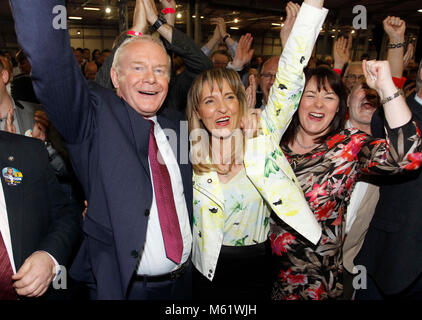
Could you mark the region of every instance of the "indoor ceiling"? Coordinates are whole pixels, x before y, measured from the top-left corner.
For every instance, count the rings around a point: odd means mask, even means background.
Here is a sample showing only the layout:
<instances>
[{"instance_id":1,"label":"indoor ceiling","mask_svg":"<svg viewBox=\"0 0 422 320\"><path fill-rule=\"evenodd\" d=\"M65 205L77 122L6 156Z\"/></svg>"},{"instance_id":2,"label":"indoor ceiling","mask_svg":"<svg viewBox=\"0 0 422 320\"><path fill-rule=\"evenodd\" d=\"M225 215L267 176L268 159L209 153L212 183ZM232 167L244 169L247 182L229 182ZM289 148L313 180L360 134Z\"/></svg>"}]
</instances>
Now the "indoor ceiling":
<instances>
[{"instance_id":1,"label":"indoor ceiling","mask_svg":"<svg viewBox=\"0 0 422 320\"><path fill-rule=\"evenodd\" d=\"M201 21L203 37L207 37L212 31L213 27L210 23L210 17L223 17L228 22L228 26L240 29L228 31L237 35L249 32L253 34L261 34L271 32L278 32L280 26L273 26L274 22L280 24L280 17L285 16L285 6L288 1L271 0L177 0L178 5L177 11L183 15L176 22L181 28L185 28L190 3L191 15L195 14L195 3L197 3L198 17ZM353 6L362 5L368 10L368 24L379 24L386 15L394 15L403 18L411 26L422 27L422 13L417 11L422 8L422 2L418 0L407 0L403 1L391 0L354 0L348 1L326 0L325 5L330 11L327 22L333 26L342 26L351 25L356 14L353 14ZM119 2L128 2L129 24L130 26L135 0L67 0L68 16L78 16L84 18L80 20L72 20L70 24L85 26L105 26L118 28L118 10ZM8 0L0 0L0 25L12 23ZM99 7L101 11L87 11L82 8L87 7ZM112 13L105 13L106 4L110 6Z\"/></svg>"}]
</instances>

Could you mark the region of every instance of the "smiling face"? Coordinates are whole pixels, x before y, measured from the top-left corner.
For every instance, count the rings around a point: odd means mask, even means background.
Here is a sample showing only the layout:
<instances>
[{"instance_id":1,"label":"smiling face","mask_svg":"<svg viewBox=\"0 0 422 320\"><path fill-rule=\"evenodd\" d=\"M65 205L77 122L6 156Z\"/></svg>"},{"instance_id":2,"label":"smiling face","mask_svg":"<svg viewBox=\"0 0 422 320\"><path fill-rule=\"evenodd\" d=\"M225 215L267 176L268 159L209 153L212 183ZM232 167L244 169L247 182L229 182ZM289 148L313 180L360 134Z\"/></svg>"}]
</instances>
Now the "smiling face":
<instances>
[{"instance_id":1,"label":"smiling face","mask_svg":"<svg viewBox=\"0 0 422 320\"><path fill-rule=\"evenodd\" d=\"M215 80L212 86L207 82L204 83L198 108L197 109L197 117L211 134L215 138L222 138L224 139L230 137L235 129L240 128L241 113L239 105L239 101L235 93L234 93L227 80L223 80L221 89Z\"/></svg>"},{"instance_id":2,"label":"smiling face","mask_svg":"<svg viewBox=\"0 0 422 320\"><path fill-rule=\"evenodd\" d=\"M269 92L275 80L276 73L278 68L279 58L278 56L274 56L276 57L272 57L263 64L260 75L260 85L263 95L264 104L268 103Z\"/></svg>"},{"instance_id":3,"label":"smiling face","mask_svg":"<svg viewBox=\"0 0 422 320\"><path fill-rule=\"evenodd\" d=\"M298 112L300 125L299 129L301 133L316 138L322 136L328 132L331 123L338 109L339 103L339 97L330 86L327 81L323 87L318 88L318 84L316 78L312 77L308 82L306 86L300 103Z\"/></svg>"},{"instance_id":4,"label":"smiling face","mask_svg":"<svg viewBox=\"0 0 422 320\"><path fill-rule=\"evenodd\" d=\"M350 120L353 126L365 131L367 126L370 125L373 113L375 112L380 103L379 97L375 90L370 89L367 85L360 83L353 87L351 94L349 96L348 101Z\"/></svg>"},{"instance_id":5,"label":"smiling face","mask_svg":"<svg viewBox=\"0 0 422 320\"><path fill-rule=\"evenodd\" d=\"M150 117L155 115L162 105L166 97L168 90L169 76L169 59L167 54L164 49L152 41L144 40L142 41L134 41L126 45L118 58L117 66L111 68L111 76L113 83L117 90L117 94L121 97L133 108L144 117Z\"/></svg>"}]
</instances>

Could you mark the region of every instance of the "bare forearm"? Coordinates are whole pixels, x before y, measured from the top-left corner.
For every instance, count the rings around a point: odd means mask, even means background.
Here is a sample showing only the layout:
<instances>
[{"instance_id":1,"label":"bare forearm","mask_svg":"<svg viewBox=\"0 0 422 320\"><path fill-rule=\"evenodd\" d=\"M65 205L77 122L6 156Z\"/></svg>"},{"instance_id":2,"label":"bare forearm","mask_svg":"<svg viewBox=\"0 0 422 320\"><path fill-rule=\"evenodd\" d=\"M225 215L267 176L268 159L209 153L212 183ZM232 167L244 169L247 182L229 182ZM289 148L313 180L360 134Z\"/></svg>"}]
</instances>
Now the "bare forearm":
<instances>
[{"instance_id":1,"label":"bare forearm","mask_svg":"<svg viewBox=\"0 0 422 320\"><path fill-rule=\"evenodd\" d=\"M164 24L156 31L158 31L160 35L170 43L172 42L173 31L173 27L168 24Z\"/></svg>"},{"instance_id":2,"label":"bare forearm","mask_svg":"<svg viewBox=\"0 0 422 320\"><path fill-rule=\"evenodd\" d=\"M392 129L400 127L404 125L410 121L412 114L406 102L404 97L401 95L384 104L384 111L385 117L389 125ZM385 99L385 98L393 96L397 91L397 89L392 81L386 86L381 90L379 92L381 99Z\"/></svg>"},{"instance_id":3,"label":"bare forearm","mask_svg":"<svg viewBox=\"0 0 422 320\"><path fill-rule=\"evenodd\" d=\"M214 37L214 36L210 38L210 40L204 45L211 51L212 51L218 43L220 39L218 37Z\"/></svg>"},{"instance_id":4,"label":"bare forearm","mask_svg":"<svg viewBox=\"0 0 422 320\"><path fill-rule=\"evenodd\" d=\"M399 47L401 48L394 48L388 49L388 54L387 59L389 63L391 70L392 76L397 78L401 78L403 74L403 65L404 47ZM390 38L390 44L404 43L404 37L399 37L401 38L393 38L395 39Z\"/></svg>"}]
</instances>

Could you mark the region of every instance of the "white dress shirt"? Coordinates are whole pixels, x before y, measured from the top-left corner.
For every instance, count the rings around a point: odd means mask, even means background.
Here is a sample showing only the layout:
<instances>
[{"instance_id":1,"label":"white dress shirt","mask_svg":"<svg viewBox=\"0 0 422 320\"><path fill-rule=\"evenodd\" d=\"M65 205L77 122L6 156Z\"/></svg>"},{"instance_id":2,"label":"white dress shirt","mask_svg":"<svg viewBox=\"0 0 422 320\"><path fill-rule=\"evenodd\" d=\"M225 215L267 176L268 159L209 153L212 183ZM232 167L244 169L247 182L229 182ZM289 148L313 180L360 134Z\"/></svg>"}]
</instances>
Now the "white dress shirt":
<instances>
[{"instance_id":1,"label":"white dress shirt","mask_svg":"<svg viewBox=\"0 0 422 320\"><path fill-rule=\"evenodd\" d=\"M422 104L422 97L418 97L420 96L417 94L415 96L415 101L419 103L421 106Z\"/></svg>"},{"instance_id":2,"label":"white dress shirt","mask_svg":"<svg viewBox=\"0 0 422 320\"><path fill-rule=\"evenodd\" d=\"M154 133L160 153L167 167L170 176L172 189L183 242L183 252L181 261L181 265L189 259L192 245L192 236L187 208L184 193L183 182L177 160L164 132L158 123L156 117L152 117L148 119L155 122ZM137 273L139 275L158 275L165 274L177 269L179 266L166 257L165 248L158 215L155 193L153 191L153 199L149 217L146 235L146 239L143 251ZM150 166L150 175L152 175Z\"/></svg>"},{"instance_id":3,"label":"white dress shirt","mask_svg":"<svg viewBox=\"0 0 422 320\"><path fill-rule=\"evenodd\" d=\"M2 183L0 181L0 230L12 267L13 273L16 274L16 268L14 260L9 226L7 210ZM55 280L60 270L60 267L57 261L49 252L45 252L50 256L54 262L55 266L55 276L53 280Z\"/></svg>"},{"instance_id":4,"label":"white dress shirt","mask_svg":"<svg viewBox=\"0 0 422 320\"><path fill-rule=\"evenodd\" d=\"M7 211L6 203L4 195L2 183L0 181L0 230L11 264L12 265L13 273L16 273L16 270L13 255L9 225Z\"/></svg>"}]
</instances>

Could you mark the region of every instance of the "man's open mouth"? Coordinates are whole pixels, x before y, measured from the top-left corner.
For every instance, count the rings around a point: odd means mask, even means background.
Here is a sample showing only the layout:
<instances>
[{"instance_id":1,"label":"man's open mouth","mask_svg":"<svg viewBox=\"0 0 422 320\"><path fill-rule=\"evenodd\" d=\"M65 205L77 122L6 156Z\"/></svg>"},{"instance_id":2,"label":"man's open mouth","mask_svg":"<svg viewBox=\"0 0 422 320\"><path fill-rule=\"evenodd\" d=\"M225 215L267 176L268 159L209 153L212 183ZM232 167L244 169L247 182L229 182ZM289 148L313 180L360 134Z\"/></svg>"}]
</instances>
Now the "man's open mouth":
<instances>
[{"instance_id":1,"label":"man's open mouth","mask_svg":"<svg viewBox=\"0 0 422 320\"><path fill-rule=\"evenodd\" d=\"M141 94L143 94L151 96L158 94L158 92L154 91L137 91Z\"/></svg>"}]
</instances>

